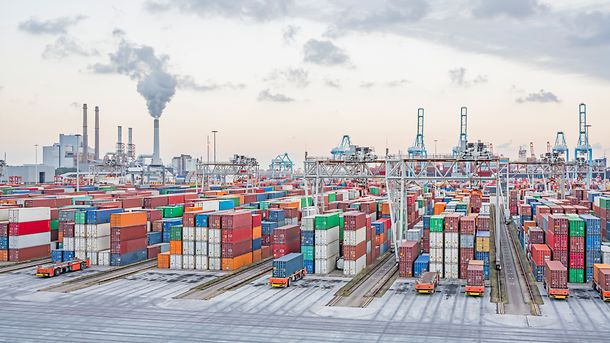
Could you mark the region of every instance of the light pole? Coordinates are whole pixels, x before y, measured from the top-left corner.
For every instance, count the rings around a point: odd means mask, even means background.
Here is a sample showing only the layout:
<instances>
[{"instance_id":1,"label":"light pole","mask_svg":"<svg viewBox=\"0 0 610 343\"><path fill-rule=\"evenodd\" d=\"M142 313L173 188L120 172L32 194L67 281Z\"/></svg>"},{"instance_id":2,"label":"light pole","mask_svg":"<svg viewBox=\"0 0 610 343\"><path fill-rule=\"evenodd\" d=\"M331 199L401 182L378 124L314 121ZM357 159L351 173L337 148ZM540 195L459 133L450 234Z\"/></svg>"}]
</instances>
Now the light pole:
<instances>
[{"instance_id":1,"label":"light pole","mask_svg":"<svg viewBox=\"0 0 610 343\"><path fill-rule=\"evenodd\" d=\"M37 152L38 144L35 144L35 172L34 183L37 184L39 179L38 176L38 169Z\"/></svg>"},{"instance_id":2,"label":"light pole","mask_svg":"<svg viewBox=\"0 0 610 343\"><path fill-rule=\"evenodd\" d=\"M79 171L80 166L79 162L80 154L79 155L80 150L79 147L80 143L79 141L81 136L80 134L76 134L77 141L76 148L76 192L79 192L80 190L79 180L80 178L80 169Z\"/></svg>"},{"instance_id":3,"label":"light pole","mask_svg":"<svg viewBox=\"0 0 610 343\"><path fill-rule=\"evenodd\" d=\"M213 135L213 141L214 145L213 154L213 160L215 164L216 162L216 133L219 131L215 130L214 130L212 131Z\"/></svg>"}]
</instances>

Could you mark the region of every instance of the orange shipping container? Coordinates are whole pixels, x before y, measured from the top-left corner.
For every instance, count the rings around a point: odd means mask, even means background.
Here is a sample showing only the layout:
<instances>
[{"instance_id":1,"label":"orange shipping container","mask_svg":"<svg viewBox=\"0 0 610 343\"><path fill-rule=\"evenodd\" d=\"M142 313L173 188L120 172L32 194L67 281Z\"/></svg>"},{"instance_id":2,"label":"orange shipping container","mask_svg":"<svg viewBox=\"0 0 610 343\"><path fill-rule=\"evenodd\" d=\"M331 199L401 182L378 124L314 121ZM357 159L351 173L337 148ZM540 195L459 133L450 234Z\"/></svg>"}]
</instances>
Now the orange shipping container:
<instances>
[{"instance_id":1,"label":"orange shipping container","mask_svg":"<svg viewBox=\"0 0 610 343\"><path fill-rule=\"evenodd\" d=\"M112 227L126 227L133 226L142 225L147 223L147 216L145 212L125 212L123 213L111 214L110 223Z\"/></svg>"},{"instance_id":2,"label":"orange shipping container","mask_svg":"<svg viewBox=\"0 0 610 343\"><path fill-rule=\"evenodd\" d=\"M292 202L286 202L280 203L280 208L283 209L294 208L299 209L300 207L300 203L299 201L296 201Z\"/></svg>"},{"instance_id":3,"label":"orange shipping container","mask_svg":"<svg viewBox=\"0 0 610 343\"><path fill-rule=\"evenodd\" d=\"M272 250L270 246L262 246L261 249L261 259L265 259L272 256Z\"/></svg>"},{"instance_id":4,"label":"orange shipping container","mask_svg":"<svg viewBox=\"0 0 610 343\"><path fill-rule=\"evenodd\" d=\"M194 212L203 211L203 208L201 207L187 207L183 210L185 210L185 212Z\"/></svg>"},{"instance_id":5,"label":"orange shipping container","mask_svg":"<svg viewBox=\"0 0 610 343\"><path fill-rule=\"evenodd\" d=\"M252 263L252 254L251 252L232 258L221 258L221 269L227 271L236 270L242 267Z\"/></svg>"},{"instance_id":6,"label":"orange shipping container","mask_svg":"<svg viewBox=\"0 0 610 343\"><path fill-rule=\"evenodd\" d=\"M262 253L261 249L259 249L252 252L252 261L253 263L261 261L262 257Z\"/></svg>"},{"instance_id":7,"label":"orange shipping container","mask_svg":"<svg viewBox=\"0 0 610 343\"><path fill-rule=\"evenodd\" d=\"M386 202L383 202L381 205L381 213L384 214L390 214L390 204Z\"/></svg>"},{"instance_id":8,"label":"orange shipping container","mask_svg":"<svg viewBox=\"0 0 610 343\"><path fill-rule=\"evenodd\" d=\"M157 267L160 269L169 269L170 267L170 254L167 252L163 252L165 253L159 253L158 256Z\"/></svg>"},{"instance_id":9,"label":"orange shipping container","mask_svg":"<svg viewBox=\"0 0 610 343\"><path fill-rule=\"evenodd\" d=\"M182 241L170 241L170 254L174 255L181 255L182 253Z\"/></svg>"},{"instance_id":10,"label":"orange shipping container","mask_svg":"<svg viewBox=\"0 0 610 343\"><path fill-rule=\"evenodd\" d=\"M445 210L446 204L443 202L436 202L434 205L434 214L437 215L443 213Z\"/></svg>"},{"instance_id":11,"label":"orange shipping container","mask_svg":"<svg viewBox=\"0 0 610 343\"><path fill-rule=\"evenodd\" d=\"M8 250L0 250L0 261L8 261Z\"/></svg>"},{"instance_id":12,"label":"orange shipping container","mask_svg":"<svg viewBox=\"0 0 610 343\"><path fill-rule=\"evenodd\" d=\"M260 226L256 227L255 226L252 230L252 238L254 239L261 238L262 236L262 227Z\"/></svg>"}]
</instances>

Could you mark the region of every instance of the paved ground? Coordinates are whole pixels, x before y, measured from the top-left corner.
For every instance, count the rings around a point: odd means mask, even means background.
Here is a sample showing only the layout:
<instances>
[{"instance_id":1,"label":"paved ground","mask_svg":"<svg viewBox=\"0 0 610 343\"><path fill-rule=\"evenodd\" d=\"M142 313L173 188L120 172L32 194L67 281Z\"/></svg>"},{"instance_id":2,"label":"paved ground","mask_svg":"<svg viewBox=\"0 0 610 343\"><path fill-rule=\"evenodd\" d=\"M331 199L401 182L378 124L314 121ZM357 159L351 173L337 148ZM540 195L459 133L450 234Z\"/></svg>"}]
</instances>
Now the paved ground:
<instances>
[{"instance_id":1,"label":"paved ground","mask_svg":"<svg viewBox=\"0 0 610 343\"><path fill-rule=\"evenodd\" d=\"M542 306L543 316L497 315L488 295L483 298L465 297L460 284L443 284L434 296L414 294L412 280L398 279L383 297L375 300L366 309L325 306L339 288L347 282L346 278L310 276L287 289L272 289L267 286L265 277L208 301L172 298L195 284L219 274L214 272L150 270L116 281L67 294L35 291L74 275L65 275L58 279L36 279L29 271L0 275L0 306L7 315L0 322L0 341L15 342L81 342L85 341L126 342L249 341L253 342L340 341L371 342L377 341L416 342L454 341L473 342L490 341L587 342L607 342L610 334L610 304L603 303L588 289L577 290L568 302L549 301ZM85 272L95 273L97 269L93 268Z\"/></svg>"},{"instance_id":2,"label":"paved ground","mask_svg":"<svg viewBox=\"0 0 610 343\"><path fill-rule=\"evenodd\" d=\"M522 273L518 265L519 261L517 254L508 234L508 227L502 222L500 230L502 273L505 279L508 298L508 302L505 306L505 313L517 315L527 315L531 313L530 306L526 303L525 298L530 299L526 292L527 287Z\"/></svg>"}]
</instances>

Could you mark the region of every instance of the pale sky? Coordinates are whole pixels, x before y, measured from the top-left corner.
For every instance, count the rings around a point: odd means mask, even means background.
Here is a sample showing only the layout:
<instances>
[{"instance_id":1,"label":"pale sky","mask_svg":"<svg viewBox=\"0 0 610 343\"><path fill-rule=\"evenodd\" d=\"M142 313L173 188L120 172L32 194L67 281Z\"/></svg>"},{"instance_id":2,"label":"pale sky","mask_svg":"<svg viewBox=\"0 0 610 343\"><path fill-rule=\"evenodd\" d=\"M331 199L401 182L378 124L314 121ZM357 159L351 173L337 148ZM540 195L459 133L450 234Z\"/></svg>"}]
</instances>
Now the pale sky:
<instances>
[{"instance_id":1,"label":"pale sky","mask_svg":"<svg viewBox=\"0 0 610 343\"><path fill-rule=\"evenodd\" d=\"M82 103L89 104L89 146L93 146L93 106L101 106L101 154L114 149L117 125L133 127L137 154L152 152L152 120L143 94L147 94L154 112L161 110L161 155L165 163L180 152L204 157L206 134L218 129L218 158L225 161L233 152L255 157L266 166L274 156L287 151L301 168L305 149L315 156L328 155L344 134L350 134L354 144L373 146L381 156L387 144L391 152L406 151L415 138L417 107L425 108L425 142L430 154L437 138L439 152L449 152L458 140L460 106L469 107L469 140L491 141L498 152L516 157L519 146L533 141L537 155L545 151L547 141L554 142L556 131L565 131L571 153L578 138L578 103L586 102L594 156L602 156L610 146L610 100L610 1L532 0L332 0L292 1L270 0L153 0L149 1L3 1L0 5L0 120L0 153L7 153L9 165L34 162L34 144L49 145L58 140L58 134L81 132Z\"/></svg>"}]
</instances>

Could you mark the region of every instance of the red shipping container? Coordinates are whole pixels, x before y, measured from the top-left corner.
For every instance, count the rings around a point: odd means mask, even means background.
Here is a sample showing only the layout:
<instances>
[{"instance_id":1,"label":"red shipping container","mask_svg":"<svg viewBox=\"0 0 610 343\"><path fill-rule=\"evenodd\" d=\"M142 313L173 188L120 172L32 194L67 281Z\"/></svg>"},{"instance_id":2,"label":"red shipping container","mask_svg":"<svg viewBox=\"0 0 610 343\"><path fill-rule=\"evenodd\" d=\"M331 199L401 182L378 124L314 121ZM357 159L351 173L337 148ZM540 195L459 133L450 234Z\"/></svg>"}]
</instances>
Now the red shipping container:
<instances>
[{"instance_id":1,"label":"red shipping container","mask_svg":"<svg viewBox=\"0 0 610 343\"><path fill-rule=\"evenodd\" d=\"M261 226L262 224L262 215L260 214L252 214L251 219L252 223L251 224L252 228Z\"/></svg>"},{"instance_id":2,"label":"red shipping container","mask_svg":"<svg viewBox=\"0 0 610 343\"><path fill-rule=\"evenodd\" d=\"M17 236L33 234L41 233L50 231L50 220L41 220L37 221L14 223L9 223L8 228L8 236Z\"/></svg>"},{"instance_id":3,"label":"red shipping container","mask_svg":"<svg viewBox=\"0 0 610 343\"><path fill-rule=\"evenodd\" d=\"M209 228L214 229L219 229L221 228L222 220L222 213L218 212L211 214L208 217L208 224Z\"/></svg>"},{"instance_id":4,"label":"red shipping container","mask_svg":"<svg viewBox=\"0 0 610 343\"><path fill-rule=\"evenodd\" d=\"M569 267L572 269L576 269L585 268L585 253L583 252L570 252L569 255Z\"/></svg>"},{"instance_id":5,"label":"red shipping container","mask_svg":"<svg viewBox=\"0 0 610 343\"><path fill-rule=\"evenodd\" d=\"M349 231L354 231L366 226L366 214L362 212L357 212L351 211L353 212L348 212L344 214L344 230Z\"/></svg>"},{"instance_id":6,"label":"red shipping container","mask_svg":"<svg viewBox=\"0 0 610 343\"><path fill-rule=\"evenodd\" d=\"M295 242L285 243L274 243L273 246L273 254L274 258L278 258L290 253L294 253L292 252L299 253L300 251L300 242L298 241L293 241Z\"/></svg>"},{"instance_id":7,"label":"red shipping container","mask_svg":"<svg viewBox=\"0 0 610 343\"><path fill-rule=\"evenodd\" d=\"M58 219L59 211L59 209L57 208L51 208L50 211L50 219Z\"/></svg>"},{"instance_id":8,"label":"red shipping container","mask_svg":"<svg viewBox=\"0 0 610 343\"><path fill-rule=\"evenodd\" d=\"M62 233L63 237L74 237L74 233L75 223L73 222L59 222L59 228L58 228Z\"/></svg>"},{"instance_id":9,"label":"red shipping container","mask_svg":"<svg viewBox=\"0 0 610 343\"><path fill-rule=\"evenodd\" d=\"M183 226L188 227L195 227L195 217L197 214L204 213L204 211L196 211L192 212L185 212L183 215Z\"/></svg>"},{"instance_id":10,"label":"red shipping container","mask_svg":"<svg viewBox=\"0 0 610 343\"><path fill-rule=\"evenodd\" d=\"M161 246L158 244L154 245L152 245L147 247L147 257L148 259L157 258L158 254L161 253Z\"/></svg>"},{"instance_id":11,"label":"red shipping container","mask_svg":"<svg viewBox=\"0 0 610 343\"><path fill-rule=\"evenodd\" d=\"M147 247L147 241L146 236L142 238L138 238L129 240L123 240L117 241L111 240L110 248L110 252L113 253L125 254L126 253L144 249L148 248Z\"/></svg>"},{"instance_id":12,"label":"red shipping container","mask_svg":"<svg viewBox=\"0 0 610 343\"><path fill-rule=\"evenodd\" d=\"M569 258L569 254L567 250L560 250L558 251L553 251L552 254L552 260L559 261L563 264L566 265L568 265Z\"/></svg>"},{"instance_id":13,"label":"red shipping container","mask_svg":"<svg viewBox=\"0 0 610 343\"><path fill-rule=\"evenodd\" d=\"M151 209L156 208L162 206L167 206L168 204L168 199L166 196L162 195L160 196L152 196L144 198L143 204L145 208L149 208Z\"/></svg>"},{"instance_id":14,"label":"red shipping container","mask_svg":"<svg viewBox=\"0 0 610 343\"><path fill-rule=\"evenodd\" d=\"M429 228L425 228L423 233L422 242L422 251L425 253L429 253L430 251L430 232Z\"/></svg>"},{"instance_id":15,"label":"red shipping container","mask_svg":"<svg viewBox=\"0 0 610 343\"><path fill-rule=\"evenodd\" d=\"M111 242L121 241L125 241L144 238L146 240L146 234L147 230L146 225L142 224L143 225L124 227L111 227L110 236Z\"/></svg>"},{"instance_id":16,"label":"red shipping container","mask_svg":"<svg viewBox=\"0 0 610 343\"><path fill-rule=\"evenodd\" d=\"M577 236L572 236L570 237L569 238L569 251L571 252L580 253L584 253L585 251L585 237ZM579 267L573 267L576 268L581 268Z\"/></svg>"},{"instance_id":17,"label":"red shipping container","mask_svg":"<svg viewBox=\"0 0 610 343\"><path fill-rule=\"evenodd\" d=\"M484 268L483 264L477 263L472 262L467 265L466 277L467 281L467 285L472 286L484 286Z\"/></svg>"},{"instance_id":18,"label":"red shipping container","mask_svg":"<svg viewBox=\"0 0 610 343\"><path fill-rule=\"evenodd\" d=\"M454 213L450 213L445 216L444 223L444 231L447 232L459 232L459 224L461 216L460 214Z\"/></svg>"},{"instance_id":19,"label":"red shipping container","mask_svg":"<svg viewBox=\"0 0 610 343\"><path fill-rule=\"evenodd\" d=\"M355 246L347 245L343 245L343 252L345 260L355 261L366 254L366 241L364 241Z\"/></svg>"},{"instance_id":20,"label":"red shipping container","mask_svg":"<svg viewBox=\"0 0 610 343\"><path fill-rule=\"evenodd\" d=\"M545 261L551 259L551 251L547 245L545 244L532 244L531 250L532 252L532 259L538 267L539 266L543 266Z\"/></svg>"},{"instance_id":21,"label":"red shipping container","mask_svg":"<svg viewBox=\"0 0 610 343\"><path fill-rule=\"evenodd\" d=\"M567 217L553 214L554 215L549 215L547 219L547 230L551 230L555 233L560 234L568 234L569 224Z\"/></svg>"},{"instance_id":22,"label":"red shipping container","mask_svg":"<svg viewBox=\"0 0 610 343\"><path fill-rule=\"evenodd\" d=\"M294 241L300 242L300 227L297 225L288 225L280 227L273 230L273 244L279 244L290 243Z\"/></svg>"},{"instance_id":23,"label":"red shipping container","mask_svg":"<svg viewBox=\"0 0 610 343\"><path fill-rule=\"evenodd\" d=\"M558 289L567 289L567 285L568 277L567 269L561 262L557 261L545 261L545 281L547 285L551 288Z\"/></svg>"},{"instance_id":24,"label":"red shipping container","mask_svg":"<svg viewBox=\"0 0 610 343\"><path fill-rule=\"evenodd\" d=\"M532 244L544 244L545 242L544 237L545 239L545 234L543 230L541 228L537 227L530 227L528 233L529 237L529 241L528 242Z\"/></svg>"},{"instance_id":25,"label":"red shipping container","mask_svg":"<svg viewBox=\"0 0 610 343\"><path fill-rule=\"evenodd\" d=\"M143 206L143 202L144 202L142 197L132 197L130 198L125 198L121 199L122 208L140 208Z\"/></svg>"},{"instance_id":26,"label":"red shipping container","mask_svg":"<svg viewBox=\"0 0 610 343\"><path fill-rule=\"evenodd\" d=\"M241 212L236 212L223 214L221 218L221 228L227 228L238 229L245 228L252 229L252 220L250 211L243 211Z\"/></svg>"},{"instance_id":27,"label":"red shipping container","mask_svg":"<svg viewBox=\"0 0 610 343\"><path fill-rule=\"evenodd\" d=\"M252 239L248 240L245 240L232 243L222 243L221 248L221 258L232 258L237 257L252 251Z\"/></svg>"},{"instance_id":28,"label":"red shipping container","mask_svg":"<svg viewBox=\"0 0 610 343\"><path fill-rule=\"evenodd\" d=\"M0 222L0 236L4 236L2 237L8 236L8 227L9 223L5 221L6 222Z\"/></svg>"},{"instance_id":29,"label":"red shipping container","mask_svg":"<svg viewBox=\"0 0 610 343\"><path fill-rule=\"evenodd\" d=\"M479 215L477 219L477 230L484 231L489 231L489 229L490 217L486 215Z\"/></svg>"},{"instance_id":30,"label":"red shipping container","mask_svg":"<svg viewBox=\"0 0 610 343\"><path fill-rule=\"evenodd\" d=\"M162 232L163 230L163 221L161 220L156 220L152 222L151 229L154 232Z\"/></svg>"},{"instance_id":31,"label":"red shipping container","mask_svg":"<svg viewBox=\"0 0 610 343\"><path fill-rule=\"evenodd\" d=\"M8 261L25 261L34 259L45 258L50 256L50 247L49 243L44 245L31 247L19 249L8 249Z\"/></svg>"},{"instance_id":32,"label":"red shipping container","mask_svg":"<svg viewBox=\"0 0 610 343\"><path fill-rule=\"evenodd\" d=\"M460 218L459 225L459 229L460 233L470 235L474 235L476 230L476 217L472 216L464 216Z\"/></svg>"},{"instance_id":33,"label":"red shipping container","mask_svg":"<svg viewBox=\"0 0 610 343\"><path fill-rule=\"evenodd\" d=\"M244 240L248 240L252 241L252 229L247 227L243 228L235 229L221 229L221 239L222 243L230 243L239 242ZM243 255L239 254L235 256Z\"/></svg>"},{"instance_id":34,"label":"red shipping container","mask_svg":"<svg viewBox=\"0 0 610 343\"><path fill-rule=\"evenodd\" d=\"M167 198L168 205L182 204L185 202L185 198L184 194L172 194L166 196Z\"/></svg>"}]
</instances>

